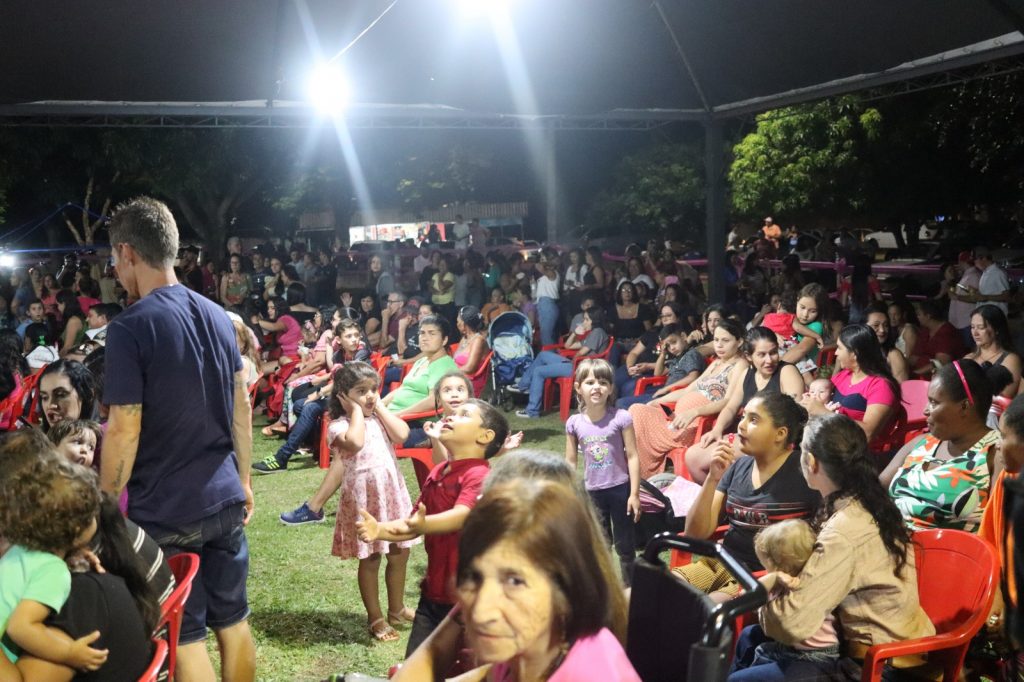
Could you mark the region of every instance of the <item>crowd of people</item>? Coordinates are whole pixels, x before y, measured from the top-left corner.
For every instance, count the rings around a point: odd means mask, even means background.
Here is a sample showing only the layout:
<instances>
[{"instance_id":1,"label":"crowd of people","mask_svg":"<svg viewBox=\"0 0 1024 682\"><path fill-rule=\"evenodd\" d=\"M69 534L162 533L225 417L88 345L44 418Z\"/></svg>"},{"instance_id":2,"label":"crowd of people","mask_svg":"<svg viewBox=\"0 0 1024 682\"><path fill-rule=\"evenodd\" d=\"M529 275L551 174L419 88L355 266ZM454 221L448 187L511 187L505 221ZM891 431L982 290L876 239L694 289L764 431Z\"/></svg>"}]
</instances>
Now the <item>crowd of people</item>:
<instances>
[{"instance_id":1,"label":"crowd of people","mask_svg":"<svg viewBox=\"0 0 1024 682\"><path fill-rule=\"evenodd\" d=\"M933 296L911 301L872 275L870 258L852 251L850 277L806 271L774 222L730 253L726 299L709 302L700 275L658 239L610 255L597 248L544 248L533 254L490 249L483 230L454 230L460 247L357 258L344 249L262 244L245 253L240 240L229 239L224 267L189 247L179 250L177 227L167 206L145 197L120 207L109 224L111 259L14 268L0 292L0 418L5 431L0 474L0 628L4 633L0 679L134 679L148 662L157 615L175 584L165 557L188 551L201 557L176 651L178 680L215 679L204 640L214 631L223 680L254 680L257 663L249 626L247 525L255 507L250 476L284 473L304 447L317 456L322 429L332 459L317 490L279 518L288 526L324 522L329 500L340 491L331 554L353 561L370 640L393 641L408 627L407 659L395 680L435 679L457 671L479 680L639 680L625 652L626 602L640 541L640 485L673 465L695 490L685 534L708 539L725 520L724 547L762 581L772 598L740 639L730 680L858 678L867 647L935 632L918 599L912 532L933 527L972 532L1001 547L1008 525L1002 505L1024 460L1024 398L1017 398L1023 369L1007 321L1010 283L984 246L950 264ZM488 325L509 312L524 318L536 349L506 382L524 431L514 432L490 382ZM547 382L565 378L578 408L566 421L564 454L531 450L531 421L544 413ZM740 589L721 562L701 557L672 574L720 602ZM925 430L907 439L902 385L911 378L928 380ZM433 466L412 495L395 457L402 448L429 448ZM423 543L428 564L417 605L404 603L409 549ZM927 659L907 656L890 662L890 677L928 674ZM252 462L253 437L282 440L273 455ZM996 638L1016 595L992 610L987 637ZM253 408L268 421L254 435ZM383 563L386 604L379 593Z\"/></svg>"}]
</instances>

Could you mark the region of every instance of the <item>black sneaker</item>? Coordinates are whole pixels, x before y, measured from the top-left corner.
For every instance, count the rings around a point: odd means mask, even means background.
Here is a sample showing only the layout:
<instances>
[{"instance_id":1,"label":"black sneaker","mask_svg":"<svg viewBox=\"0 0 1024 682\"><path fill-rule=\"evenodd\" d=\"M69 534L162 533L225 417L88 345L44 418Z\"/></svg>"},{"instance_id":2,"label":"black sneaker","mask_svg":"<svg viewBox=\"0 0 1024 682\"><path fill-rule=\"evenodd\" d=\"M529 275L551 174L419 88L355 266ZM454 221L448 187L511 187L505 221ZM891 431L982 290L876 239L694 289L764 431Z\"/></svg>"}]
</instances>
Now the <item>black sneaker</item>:
<instances>
[{"instance_id":1,"label":"black sneaker","mask_svg":"<svg viewBox=\"0 0 1024 682\"><path fill-rule=\"evenodd\" d=\"M252 466L253 471L258 474L270 474L282 472L286 470L288 464L282 464L277 460L275 456L269 456L261 461L254 463Z\"/></svg>"}]
</instances>

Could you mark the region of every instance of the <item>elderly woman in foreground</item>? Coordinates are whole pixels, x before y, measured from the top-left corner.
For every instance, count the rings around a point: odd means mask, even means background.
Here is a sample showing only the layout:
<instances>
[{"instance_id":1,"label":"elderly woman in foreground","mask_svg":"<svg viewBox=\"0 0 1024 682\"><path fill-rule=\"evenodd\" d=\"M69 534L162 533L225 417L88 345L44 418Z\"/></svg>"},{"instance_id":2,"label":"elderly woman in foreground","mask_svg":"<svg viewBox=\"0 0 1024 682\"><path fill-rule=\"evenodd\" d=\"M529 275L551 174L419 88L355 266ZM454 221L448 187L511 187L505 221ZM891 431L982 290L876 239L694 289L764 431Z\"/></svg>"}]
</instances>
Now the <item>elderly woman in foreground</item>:
<instances>
[{"instance_id":1,"label":"elderly woman in foreground","mask_svg":"<svg viewBox=\"0 0 1024 682\"><path fill-rule=\"evenodd\" d=\"M446 620L410 658L393 679L397 681L443 679L452 662L440 653L458 651L457 639L463 635L479 666L458 679L527 682L596 679L612 682L638 682L640 678L630 664L621 645L626 629L625 600L612 569L611 554L588 510L570 487L557 483L538 481L516 481L496 486L484 495L467 519L460 543L457 583L458 604Z\"/></svg>"}]
</instances>

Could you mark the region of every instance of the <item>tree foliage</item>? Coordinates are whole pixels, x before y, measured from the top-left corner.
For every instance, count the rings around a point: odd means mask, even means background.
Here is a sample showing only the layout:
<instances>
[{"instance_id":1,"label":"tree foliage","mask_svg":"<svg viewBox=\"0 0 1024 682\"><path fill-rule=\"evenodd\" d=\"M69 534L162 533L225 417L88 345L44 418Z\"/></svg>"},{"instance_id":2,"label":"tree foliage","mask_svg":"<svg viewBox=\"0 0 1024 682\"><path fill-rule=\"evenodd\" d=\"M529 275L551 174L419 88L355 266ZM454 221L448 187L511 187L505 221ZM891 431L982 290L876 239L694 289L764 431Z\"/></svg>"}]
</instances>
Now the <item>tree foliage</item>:
<instances>
[{"instance_id":1,"label":"tree foliage","mask_svg":"<svg viewBox=\"0 0 1024 682\"><path fill-rule=\"evenodd\" d=\"M929 127L935 130L937 146L944 151L953 151L962 154L965 163L977 176L977 182L996 203L1002 203L1015 209L1017 224L1024 224L1024 146L1024 73L1016 72L997 77L982 79L956 86L937 99L927 120Z\"/></svg>"},{"instance_id":2,"label":"tree foliage","mask_svg":"<svg viewBox=\"0 0 1024 682\"><path fill-rule=\"evenodd\" d=\"M437 141L418 145L418 149L400 158L394 166L394 170L398 177L394 182L395 191L403 204L411 209L435 208L447 203L466 201L475 199L481 184L494 167L494 159L487 151L467 143L457 143L450 146L440 146Z\"/></svg>"},{"instance_id":3,"label":"tree foliage","mask_svg":"<svg viewBox=\"0 0 1024 682\"><path fill-rule=\"evenodd\" d=\"M757 116L755 131L745 136L733 149L734 158L727 174L732 188L732 206L736 214L747 216L814 211L829 213L859 212L866 207L871 187L871 171L863 161L871 145L881 137L883 127L882 116L878 109L864 106L857 97L846 97L777 110Z\"/></svg>"},{"instance_id":4,"label":"tree foliage","mask_svg":"<svg viewBox=\"0 0 1024 682\"><path fill-rule=\"evenodd\" d=\"M699 149L691 145L679 143L664 143L652 146L623 158L614 172L610 187L598 194L586 218L587 231L593 235L608 235L635 230L646 233L671 231L673 235L683 238L696 237L704 220L704 175L702 157Z\"/></svg>"}]
</instances>

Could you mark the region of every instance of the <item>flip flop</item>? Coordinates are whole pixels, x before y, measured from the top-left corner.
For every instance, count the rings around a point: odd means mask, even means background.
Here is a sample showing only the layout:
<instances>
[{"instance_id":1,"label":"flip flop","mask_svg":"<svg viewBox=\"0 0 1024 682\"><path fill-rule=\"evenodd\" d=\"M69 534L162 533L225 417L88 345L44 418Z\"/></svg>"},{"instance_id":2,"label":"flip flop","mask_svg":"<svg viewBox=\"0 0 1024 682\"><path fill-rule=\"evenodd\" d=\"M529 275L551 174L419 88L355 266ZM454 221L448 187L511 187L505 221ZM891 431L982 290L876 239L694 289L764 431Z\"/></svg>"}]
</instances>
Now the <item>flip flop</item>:
<instances>
[{"instance_id":1,"label":"flip flop","mask_svg":"<svg viewBox=\"0 0 1024 682\"><path fill-rule=\"evenodd\" d=\"M397 612L388 611L387 618L389 623L393 626L401 626L413 624L415 617L415 611L408 607L404 607L401 611Z\"/></svg>"},{"instance_id":2,"label":"flip flop","mask_svg":"<svg viewBox=\"0 0 1024 682\"><path fill-rule=\"evenodd\" d=\"M368 627L370 635L378 641L385 642L397 641L400 637L399 633L382 617L371 622Z\"/></svg>"},{"instance_id":3,"label":"flip flop","mask_svg":"<svg viewBox=\"0 0 1024 682\"><path fill-rule=\"evenodd\" d=\"M279 435L283 435L287 433L287 427L275 428L274 429L274 425L268 425L261 430L262 435L269 438Z\"/></svg>"}]
</instances>

